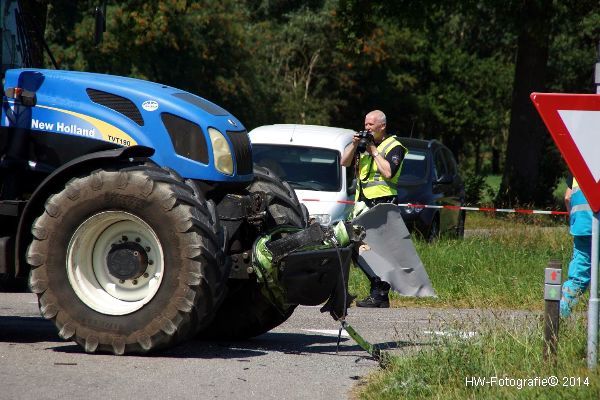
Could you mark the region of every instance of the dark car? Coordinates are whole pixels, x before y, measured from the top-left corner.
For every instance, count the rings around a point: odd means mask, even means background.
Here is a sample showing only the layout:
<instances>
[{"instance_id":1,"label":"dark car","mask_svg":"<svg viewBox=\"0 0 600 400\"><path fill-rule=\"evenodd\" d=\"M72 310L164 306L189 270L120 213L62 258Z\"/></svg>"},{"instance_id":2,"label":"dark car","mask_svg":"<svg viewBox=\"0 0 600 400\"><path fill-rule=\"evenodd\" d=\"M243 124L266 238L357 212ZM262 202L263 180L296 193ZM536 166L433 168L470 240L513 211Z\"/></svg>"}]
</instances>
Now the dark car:
<instances>
[{"instance_id":1,"label":"dark car","mask_svg":"<svg viewBox=\"0 0 600 400\"><path fill-rule=\"evenodd\" d=\"M437 140L424 140L400 137L401 143L408 149L408 153L404 160L398 184L398 204L410 203L423 205L446 206L464 206L465 193L463 181L459 174L455 158L450 150ZM402 216L409 230L421 235L431 242L441 234L449 233L460 238L464 237L465 211L451 208L434 208L402 207Z\"/></svg>"}]
</instances>

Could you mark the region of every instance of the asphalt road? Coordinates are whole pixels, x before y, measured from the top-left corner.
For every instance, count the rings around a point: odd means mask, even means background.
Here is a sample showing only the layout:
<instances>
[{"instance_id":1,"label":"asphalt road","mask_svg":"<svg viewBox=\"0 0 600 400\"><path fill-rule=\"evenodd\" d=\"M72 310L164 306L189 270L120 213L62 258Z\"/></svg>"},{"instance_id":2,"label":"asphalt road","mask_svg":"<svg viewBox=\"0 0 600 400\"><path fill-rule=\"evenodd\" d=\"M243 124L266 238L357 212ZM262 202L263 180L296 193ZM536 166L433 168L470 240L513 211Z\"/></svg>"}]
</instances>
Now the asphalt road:
<instances>
[{"instance_id":1,"label":"asphalt road","mask_svg":"<svg viewBox=\"0 0 600 400\"><path fill-rule=\"evenodd\" d=\"M53 325L39 316L35 295L0 293L0 399L214 399L346 399L360 379L378 368L377 363L351 339L343 337L337 354L336 349L338 324L316 307L300 307L286 323L266 334L244 342L209 342L193 341L151 356L131 356L91 355L83 353L74 343L59 340ZM433 343L438 335L452 334L468 337L476 334L473 330L482 314L481 310L387 309L370 310L351 308L348 321L364 338L402 355ZM457 331L457 320L464 329Z\"/></svg>"}]
</instances>

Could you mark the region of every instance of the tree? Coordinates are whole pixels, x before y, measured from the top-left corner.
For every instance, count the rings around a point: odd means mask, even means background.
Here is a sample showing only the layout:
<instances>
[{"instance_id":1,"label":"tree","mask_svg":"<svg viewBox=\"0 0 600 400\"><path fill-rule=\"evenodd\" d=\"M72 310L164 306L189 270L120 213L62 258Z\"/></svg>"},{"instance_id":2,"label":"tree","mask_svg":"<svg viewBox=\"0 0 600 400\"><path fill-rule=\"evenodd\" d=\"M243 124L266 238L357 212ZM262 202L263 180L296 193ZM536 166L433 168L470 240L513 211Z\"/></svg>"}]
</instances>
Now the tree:
<instances>
[{"instance_id":1,"label":"tree","mask_svg":"<svg viewBox=\"0 0 600 400\"><path fill-rule=\"evenodd\" d=\"M560 90L590 91L584 88L591 87L589 78L585 79L581 75L590 77L594 60L594 40L598 39L600 18L597 8L597 1L570 1L558 3L537 0L522 3L518 19L520 28L511 113L510 131L506 153L505 169L500 191L497 198L499 202L507 204L526 203L545 205L552 201L552 192L563 170L556 167L561 165L559 154L529 98L530 92L543 91L550 87Z\"/></svg>"},{"instance_id":2,"label":"tree","mask_svg":"<svg viewBox=\"0 0 600 400\"><path fill-rule=\"evenodd\" d=\"M546 83L546 75L550 37L550 23L554 12L552 3L541 0L534 0L522 3L519 18L521 27L518 38L518 47L514 79L509 133L504 174L499 194L497 199L505 203L540 203L547 198L546 193L539 190L542 186L539 181L541 177L540 170L547 142L545 129L538 117L536 111L529 98L529 94L534 91L544 91ZM548 182L552 188L555 182Z\"/></svg>"},{"instance_id":3,"label":"tree","mask_svg":"<svg viewBox=\"0 0 600 400\"><path fill-rule=\"evenodd\" d=\"M254 74L248 64L250 57L245 29L248 17L246 9L233 0L218 1L214 0L192 1L170 0L128 0L109 5L106 34L100 47L95 47L92 40L93 14L74 9L74 18L56 19L64 22L56 26L50 37L53 43L53 48L63 68L129 76L153 81L178 87L200 95L225 107L244 120L252 116L252 104L259 105L248 101L253 95Z\"/></svg>"},{"instance_id":4,"label":"tree","mask_svg":"<svg viewBox=\"0 0 600 400\"><path fill-rule=\"evenodd\" d=\"M549 89L559 91L591 91L591 68L600 31L600 11L595 0L569 0L548 2L539 0L497 2L493 0L425 0L418 2L406 0L129 0L109 2L108 27L103 45L93 47L93 9L97 2L56 0L50 3L48 39L62 68L127 75L159 82L194 92L225 107L250 127L279 122L324 124L359 129L367 112L377 107L387 112L389 129L402 135L441 139L460 158L462 170L480 174L505 168L499 200L506 203L547 203L561 169L558 155L529 99L530 91Z\"/></svg>"},{"instance_id":5,"label":"tree","mask_svg":"<svg viewBox=\"0 0 600 400\"><path fill-rule=\"evenodd\" d=\"M331 2L326 2L323 7L312 9L305 7L286 13L277 19L257 24L253 33L263 46L255 48L257 56L264 61L264 77L266 81L264 87L272 93L272 109L279 122L323 124L329 124L331 111L343 104L342 99L338 98L335 90L335 77L330 73L332 67L336 62L335 39L337 35L334 24ZM271 40L263 40L266 36Z\"/></svg>"},{"instance_id":6,"label":"tree","mask_svg":"<svg viewBox=\"0 0 600 400\"><path fill-rule=\"evenodd\" d=\"M427 50L427 61L420 77L422 90L419 94L421 115L420 130L423 137L438 137L448 145L463 163L463 169L468 166L476 174L482 173L485 152L503 142L503 133L506 129L509 106L510 82L513 71L510 55L510 47L503 43L509 42L510 33L500 31L496 24L478 25L477 21L486 20L495 22L498 18L497 10L492 7L483 7L471 8L464 6L451 10L443 8L436 12L430 12L426 29L429 40Z\"/></svg>"}]
</instances>

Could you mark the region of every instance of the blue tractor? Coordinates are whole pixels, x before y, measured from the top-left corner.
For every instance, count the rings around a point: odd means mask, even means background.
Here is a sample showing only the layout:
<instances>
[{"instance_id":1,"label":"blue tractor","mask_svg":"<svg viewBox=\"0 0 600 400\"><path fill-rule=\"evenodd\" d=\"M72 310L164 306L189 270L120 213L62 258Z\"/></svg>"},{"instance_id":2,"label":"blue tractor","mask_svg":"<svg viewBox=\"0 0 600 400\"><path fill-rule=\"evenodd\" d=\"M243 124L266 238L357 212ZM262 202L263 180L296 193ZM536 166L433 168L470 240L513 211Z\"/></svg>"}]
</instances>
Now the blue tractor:
<instances>
[{"instance_id":1,"label":"blue tractor","mask_svg":"<svg viewBox=\"0 0 600 400\"><path fill-rule=\"evenodd\" d=\"M35 68L42 45L36 41L34 22L23 1L1 0L3 101L0 134L0 284L8 289L28 280L30 290L37 294L42 316L54 322L61 338L75 341L88 352L143 353L172 345L190 337L246 338L263 333L286 321L298 304L319 304L339 285L335 279L320 294L292 292L311 288L305 276L322 285L323 274L299 268L290 276L265 284L265 271L257 271L253 258L254 241L279 227L307 228L308 215L290 186L265 169L253 169L251 145L244 125L226 110L199 96L165 85L129 78L89 73ZM330 253L318 253L319 265L332 258ZM282 289L278 297L268 296L272 289Z\"/></svg>"}]
</instances>

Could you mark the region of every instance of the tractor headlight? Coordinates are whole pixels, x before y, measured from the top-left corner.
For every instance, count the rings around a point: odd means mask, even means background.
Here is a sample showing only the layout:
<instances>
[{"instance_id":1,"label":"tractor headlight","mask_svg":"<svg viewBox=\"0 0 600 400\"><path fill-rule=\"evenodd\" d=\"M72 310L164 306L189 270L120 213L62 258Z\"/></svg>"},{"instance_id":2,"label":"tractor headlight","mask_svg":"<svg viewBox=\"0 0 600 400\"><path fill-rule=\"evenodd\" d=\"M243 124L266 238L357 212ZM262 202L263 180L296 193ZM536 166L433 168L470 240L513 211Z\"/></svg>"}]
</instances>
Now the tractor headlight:
<instances>
[{"instance_id":1,"label":"tractor headlight","mask_svg":"<svg viewBox=\"0 0 600 400\"><path fill-rule=\"evenodd\" d=\"M221 132L214 128L210 127L208 130L212 146L213 156L216 169L224 174L231 175L233 174L233 161L231 149L225 137Z\"/></svg>"}]
</instances>

